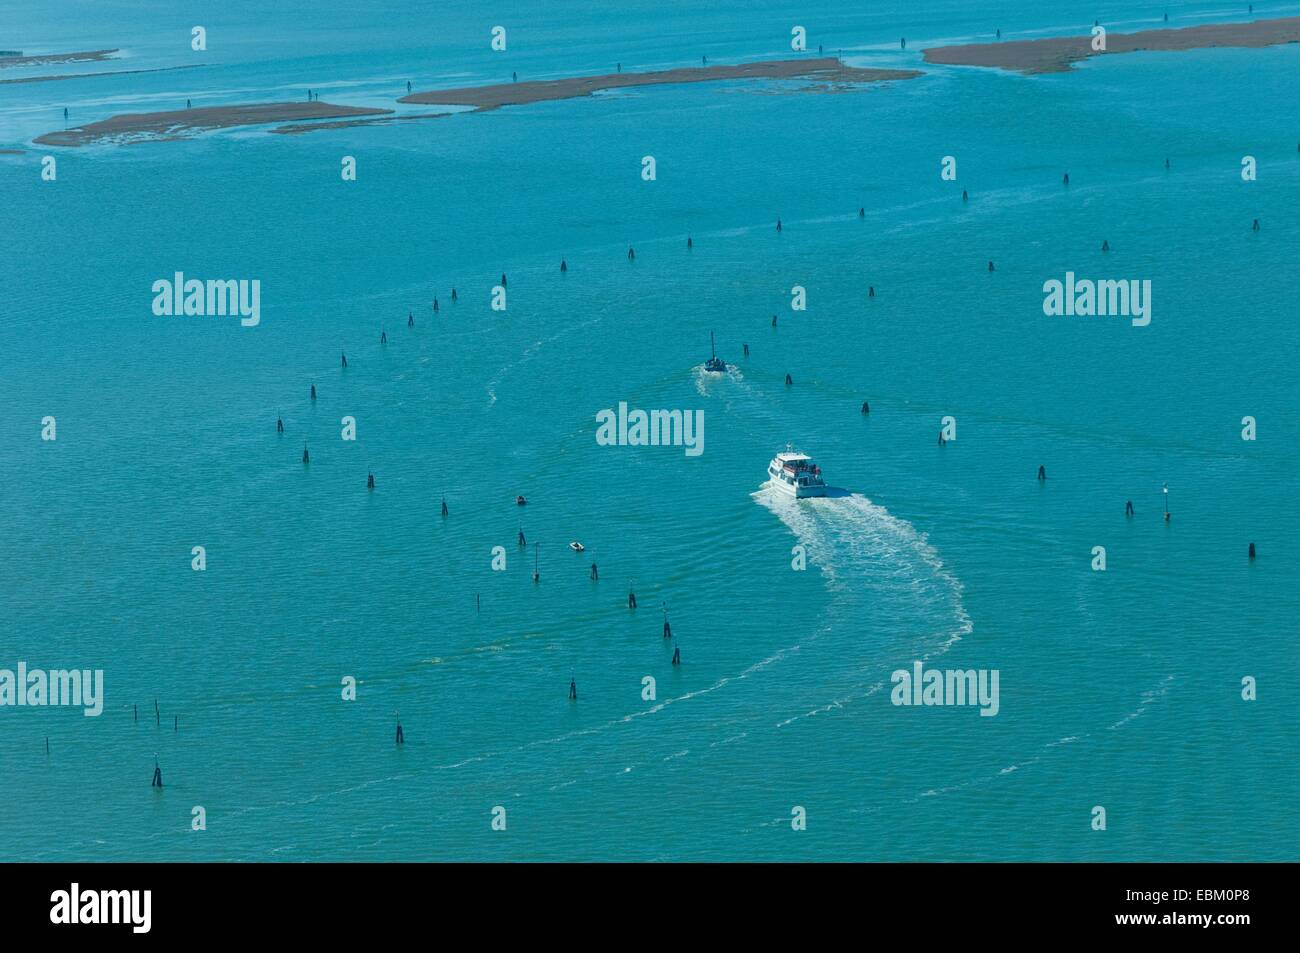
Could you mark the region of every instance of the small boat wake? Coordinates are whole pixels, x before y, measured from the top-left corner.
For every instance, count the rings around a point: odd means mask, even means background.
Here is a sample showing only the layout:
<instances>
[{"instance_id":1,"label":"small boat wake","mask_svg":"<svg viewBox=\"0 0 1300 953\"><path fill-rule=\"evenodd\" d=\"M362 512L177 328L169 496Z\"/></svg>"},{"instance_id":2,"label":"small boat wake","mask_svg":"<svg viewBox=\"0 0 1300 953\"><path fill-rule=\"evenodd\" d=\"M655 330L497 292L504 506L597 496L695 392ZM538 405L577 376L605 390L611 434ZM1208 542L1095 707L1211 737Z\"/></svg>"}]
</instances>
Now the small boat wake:
<instances>
[{"instance_id":1,"label":"small boat wake","mask_svg":"<svg viewBox=\"0 0 1300 953\"><path fill-rule=\"evenodd\" d=\"M706 370L704 364L695 365L691 370L697 392L702 396L708 397L711 393L711 388L723 382L739 382L744 380L744 376L738 366L728 363L726 373L714 372Z\"/></svg>"}]
</instances>

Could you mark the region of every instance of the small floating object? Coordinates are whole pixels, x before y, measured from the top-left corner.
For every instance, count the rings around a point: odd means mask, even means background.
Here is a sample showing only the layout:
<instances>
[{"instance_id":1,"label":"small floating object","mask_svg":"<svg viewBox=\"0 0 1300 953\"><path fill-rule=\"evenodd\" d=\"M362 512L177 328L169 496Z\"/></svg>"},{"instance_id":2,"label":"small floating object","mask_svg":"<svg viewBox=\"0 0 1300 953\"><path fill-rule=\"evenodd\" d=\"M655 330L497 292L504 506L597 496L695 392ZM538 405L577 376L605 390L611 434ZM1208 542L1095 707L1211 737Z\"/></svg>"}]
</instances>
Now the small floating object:
<instances>
[{"instance_id":1,"label":"small floating object","mask_svg":"<svg viewBox=\"0 0 1300 953\"><path fill-rule=\"evenodd\" d=\"M527 504L527 501L525 497L521 495L518 495L515 501L518 506L523 506Z\"/></svg>"},{"instance_id":2,"label":"small floating object","mask_svg":"<svg viewBox=\"0 0 1300 953\"><path fill-rule=\"evenodd\" d=\"M571 541L569 544L569 548L574 551L580 553L585 552L585 547L581 542L575 541Z\"/></svg>"}]
</instances>

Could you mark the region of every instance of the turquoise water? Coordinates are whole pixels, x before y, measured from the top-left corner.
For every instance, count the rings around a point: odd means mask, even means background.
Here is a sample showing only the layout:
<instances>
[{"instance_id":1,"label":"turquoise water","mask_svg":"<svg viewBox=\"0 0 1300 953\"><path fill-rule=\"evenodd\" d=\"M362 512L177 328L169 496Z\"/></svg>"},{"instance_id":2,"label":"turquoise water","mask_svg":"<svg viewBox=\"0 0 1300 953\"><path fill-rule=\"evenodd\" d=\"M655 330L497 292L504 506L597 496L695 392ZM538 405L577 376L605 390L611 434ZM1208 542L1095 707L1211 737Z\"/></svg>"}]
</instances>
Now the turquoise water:
<instances>
[{"instance_id":1,"label":"turquoise water","mask_svg":"<svg viewBox=\"0 0 1300 953\"><path fill-rule=\"evenodd\" d=\"M94 719L73 708L0 708L0 855L6 859L1295 860L1300 818L1296 769L1296 388L1300 47L1123 55L1041 78L919 64L924 45L1077 32L1099 17L1117 31L1159 25L1122 4L890 4L869 12L802 3L627 4L617 18L573 4L284 10L21 3L4 10L0 46L35 51L122 47L127 62L41 69L45 73L205 64L201 69L0 86L1 157L5 365L0 397L0 588L6 609L0 667L103 668L106 710ZM786 56L792 24L852 64L925 68L922 79L830 95L781 84L716 83L642 89L442 119L287 136L228 130L184 142L53 150L30 144L41 132L133 111L304 98L389 108L411 78L415 90L525 79ZM153 316L151 282L174 273L261 280L261 323ZM1000 712L892 706L890 673L914 662L1000 671ZM1152 322L1043 316L1041 284L1065 274L1153 281ZM705 451L597 446L595 414L618 405L704 410ZM843 496L795 505L760 489L768 459L789 440L814 454ZM1244 17L1234 6L1171 4L1171 26ZM702 374L710 330L733 371L723 379ZM490 310L490 289L508 273L508 311ZM492 54L487 29L507 25L509 52ZM956 417L958 440L935 445L943 416ZM208 27L208 53L188 50L194 23ZM39 157L57 156L58 182L40 181ZM957 157L958 181L940 181L941 156ZM341 156L357 157L358 181L340 180ZM356 443L338 439L343 415L357 418ZM807 312L790 310L791 286L807 288ZM1242 416L1258 418L1259 440L1240 439ZM810 567L793 572L791 547L803 542ZM1259 160L1257 182L1238 175L1245 154ZM57 417L58 440L39 439L43 416ZM658 181L639 178L645 154L657 157ZM1107 572L1089 570L1095 545L1108 550ZM1241 700L1242 677L1258 679L1258 701ZM1257 5L1256 16L1295 15L1296 7ZM194 545L207 547L207 571L190 570ZM342 677L358 679L357 701L340 699ZM1107 831L1089 828L1094 805L1107 808ZM206 808L207 831L189 829L194 805ZM148 787L156 753L167 787ZM660 638L664 604L676 638Z\"/></svg>"}]
</instances>

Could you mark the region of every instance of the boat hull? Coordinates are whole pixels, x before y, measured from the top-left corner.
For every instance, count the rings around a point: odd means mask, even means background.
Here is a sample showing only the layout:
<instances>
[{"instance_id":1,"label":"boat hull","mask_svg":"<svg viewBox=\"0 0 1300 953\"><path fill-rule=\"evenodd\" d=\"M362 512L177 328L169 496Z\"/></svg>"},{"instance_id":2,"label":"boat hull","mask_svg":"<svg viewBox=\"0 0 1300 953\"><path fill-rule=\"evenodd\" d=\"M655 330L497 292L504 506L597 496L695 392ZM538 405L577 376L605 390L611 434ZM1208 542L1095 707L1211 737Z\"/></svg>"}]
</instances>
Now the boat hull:
<instances>
[{"instance_id":1,"label":"boat hull","mask_svg":"<svg viewBox=\"0 0 1300 953\"><path fill-rule=\"evenodd\" d=\"M825 497L827 489L825 485L793 486L779 480L772 480L768 482L778 493L798 499Z\"/></svg>"}]
</instances>

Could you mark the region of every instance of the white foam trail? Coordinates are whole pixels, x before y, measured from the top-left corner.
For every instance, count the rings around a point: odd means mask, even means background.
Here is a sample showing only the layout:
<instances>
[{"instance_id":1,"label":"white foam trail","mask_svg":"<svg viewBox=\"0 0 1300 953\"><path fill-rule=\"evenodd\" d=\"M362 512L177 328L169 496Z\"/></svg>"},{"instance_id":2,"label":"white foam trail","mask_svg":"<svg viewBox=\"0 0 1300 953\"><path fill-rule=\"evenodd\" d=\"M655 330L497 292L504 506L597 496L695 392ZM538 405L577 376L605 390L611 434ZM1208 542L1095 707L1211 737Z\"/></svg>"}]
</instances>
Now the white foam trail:
<instances>
[{"instance_id":1,"label":"white foam trail","mask_svg":"<svg viewBox=\"0 0 1300 953\"><path fill-rule=\"evenodd\" d=\"M788 654L799 651L800 646L796 644L779 650L766 658L752 664L738 673L721 677L706 687L665 699L657 704L599 724L567 732L550 738L534 740L496 751L486 752L451 763L432 765L434 770L449 770L507 755L519 753L546 745L560 744L573 738L600 733L608 729L655 714L673 704L708 695L735 681L740 681L778 662Z\"/></svg>"},{"instance_id":2,"label":"white foam trail","mask_svg":"<svg viewBox=\"0 0 1300 953\"><path fill-rule=\"evenodd\" d=\"M956 784L936 789L931 787L900 803L911 804L918 803L922 798L935 797L973 786L991 783L999 778L1016 772L1021 768L1029 767L1038 763L1053 749L1081 742L1088 743L1093 737L1092 732L1079 735L1069 735L1043 745L1038 755L1000 769L996 774L987 774L971 778ZM1107 730L1118 730L1145 712L1147 708L1167 694L1176 677L1173 673L1165 676L1156 686L1141 693L1138 707L1110 726ZM850 813L874 813L880 810L879 805L868 808L851 809Z\"/></svg>"},{"instance_id":3,"label":"white foam trail","mask_svg":"<svg viewBox=\"0 0 1300 953\"><path fill-rule=\"evenodd\" d=\"M537 341L525 348L518 358L499 369L486 386L489 407L497 402L496 388L510 371L529 361L545 346L579 331L600 323L603 319L603 315L575 325L565 327L548 337Z\"/></svg>"},{"instance_id":4,"label":"white foam trail","mask_svg":"<svg viewBox=\"0 0 1300 953\"><path fill-rule=\"evenodd\" d=\"M803 718L811 717L834 710L841 709L851 702L872 696L883 688L883 682L876 682L865 692L842 697L831 702L813 709L801 715L795 715L777 723L776 728L784 727Z\"/></svg>"},{"instance_id":5,"label":"white foam trail","mask_svg":"<svg viewBox=\"0 0 1300 953\"><path fill-rule=\"evenodd\" d=\"M924 584L917 571L921 568L931 576L953 616L952 624L936 634L938 641L919 657L923 661L944 653L973 630L973 623L963 604L963 585L944 563L923 533L860 494L847 493L797 501L765 485L751 497L779 517L807 548L810 561L818 567L832 593L859 586L866 580L891 582L901 588L916 588Z\"/></svg>"},{"instance_id":6,"label":"white foam trail","mask_svg":"<svg viewBox=\"0 0 1300 953\"><path fill-rule=\"evenodd\" d=\"M692 372L696 389L700 395L706 397L710 396L712 385L724 382L738 383L744 380L743 374L735 364L728 364L726 375L707 371L702 364L692 368Z\"/></svg>"},{"instance_id":7,"label":"white foam trail","mask_svg":"<svg viewBox=\"0 0 1300 953\"><path fill-rule=\"evenodd\" d=\"M1175 677L1171 674L1165 677L1156 687L1142 693L1140 702L1138 707L1110 726L1108 730L1116 730L1144 713L1148 706L1166 694Z\"/></svg>"}]
</instances>

